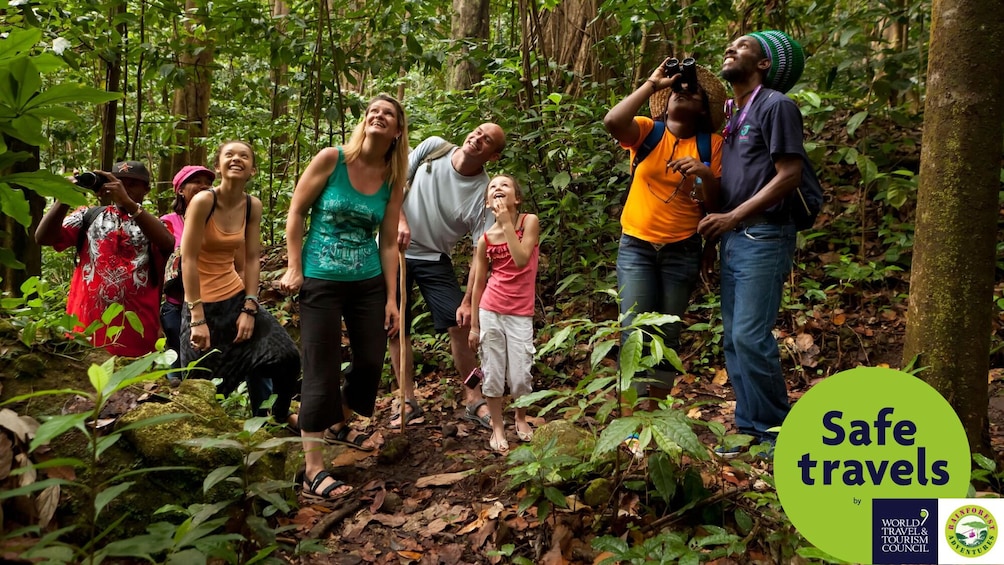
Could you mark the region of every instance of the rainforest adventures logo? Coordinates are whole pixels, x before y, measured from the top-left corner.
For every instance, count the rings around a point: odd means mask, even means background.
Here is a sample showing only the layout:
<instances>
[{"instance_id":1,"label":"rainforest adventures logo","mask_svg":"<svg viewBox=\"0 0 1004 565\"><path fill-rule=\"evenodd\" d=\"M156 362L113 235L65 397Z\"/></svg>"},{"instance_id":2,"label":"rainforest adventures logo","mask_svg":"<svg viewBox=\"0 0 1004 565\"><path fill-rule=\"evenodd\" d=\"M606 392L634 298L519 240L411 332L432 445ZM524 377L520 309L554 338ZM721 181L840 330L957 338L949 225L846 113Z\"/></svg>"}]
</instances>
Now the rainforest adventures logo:
<instances>
[{"instance_id":1,"label":"rainforest adventures logo","mask_svg":"<svg viewBox=\"0 0 1004 565\"><path fill-rule=\"evenodd\" d=\"M990 551L996 542L998 534L996 519L988 510L980 506L972 505L964 505L953 511L946 522L945 533L949 547L960 556L969 557L978 557L984 555Z\"/></svg>"}]
</instances>

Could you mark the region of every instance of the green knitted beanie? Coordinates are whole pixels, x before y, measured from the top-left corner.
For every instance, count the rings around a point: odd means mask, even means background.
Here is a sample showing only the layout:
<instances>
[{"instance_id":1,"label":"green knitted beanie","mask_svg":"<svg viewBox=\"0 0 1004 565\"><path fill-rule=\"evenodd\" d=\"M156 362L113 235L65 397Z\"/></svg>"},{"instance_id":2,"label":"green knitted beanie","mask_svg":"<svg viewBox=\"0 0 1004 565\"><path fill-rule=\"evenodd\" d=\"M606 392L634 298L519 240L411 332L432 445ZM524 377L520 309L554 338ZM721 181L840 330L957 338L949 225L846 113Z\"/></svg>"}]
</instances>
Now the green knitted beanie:
<instances>
[{"instance_id":1,"label":"green knitted beanie","mask_svg":"<svg viewBox=\"0 0 1004 565\"><path fill-rule=\"evenodd\" d=\"M757 39L765 56L771 61L771 66L767 73L764 86L786 93L795 85L804 70L805 56L802 46L787 34L777 30L760 31L748 34Z\"/></svg>"}]
</instances>

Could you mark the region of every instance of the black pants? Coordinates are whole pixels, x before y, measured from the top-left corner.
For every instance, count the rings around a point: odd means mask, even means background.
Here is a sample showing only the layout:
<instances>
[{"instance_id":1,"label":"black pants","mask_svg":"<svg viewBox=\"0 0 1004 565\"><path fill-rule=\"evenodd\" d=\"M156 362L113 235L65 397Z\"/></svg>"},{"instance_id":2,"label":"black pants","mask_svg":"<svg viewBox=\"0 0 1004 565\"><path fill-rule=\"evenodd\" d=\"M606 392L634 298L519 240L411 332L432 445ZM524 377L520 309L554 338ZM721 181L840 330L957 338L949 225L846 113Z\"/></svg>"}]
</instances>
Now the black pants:
<instances>
[{"instance_id":1,"label":"black pants","mask_svg":"<svg viewBox=\"0 0 1004 565\"><path fill-rule=\"evenodd\" d=\"M194 351L190 345L191 315L186 305L182 311L180 342L182 363L184 367L193 361L200 360L199 367L208 371L193 371L188 378L217 378L223 379L216 392L226 396L233 392L242 380L246 382L251 406L256 416L266 416L269 412L260 405L274 393L278 396L270 411L277 421L284 422L287 418L291 400L299 388L300 358L296 345L274 317L263 307L259 307L251 339L240 343L233 343L237 334L236 323L245 302L243 291L224 301L202 303L211 339L212 351Z\"/></svg>"},{"instance_id":2,"label":"black pants","mask_svg":"<svg viewBox=\"0 0 1004 565\"><path fill-rule=\"evenodd\" d=\"M300 294L301 345L303 353L303 377L299 423L302 430L308 432L319 432L343 420L343 404L362 416L372 416L387 349L387 332L384 326L386 291L383 275L362 281L342 282L305 278ZM344 318L352 352L352 370L345 374L345 385L341 387L342 373L342 322Z\"/></svg>"}]
</instances>

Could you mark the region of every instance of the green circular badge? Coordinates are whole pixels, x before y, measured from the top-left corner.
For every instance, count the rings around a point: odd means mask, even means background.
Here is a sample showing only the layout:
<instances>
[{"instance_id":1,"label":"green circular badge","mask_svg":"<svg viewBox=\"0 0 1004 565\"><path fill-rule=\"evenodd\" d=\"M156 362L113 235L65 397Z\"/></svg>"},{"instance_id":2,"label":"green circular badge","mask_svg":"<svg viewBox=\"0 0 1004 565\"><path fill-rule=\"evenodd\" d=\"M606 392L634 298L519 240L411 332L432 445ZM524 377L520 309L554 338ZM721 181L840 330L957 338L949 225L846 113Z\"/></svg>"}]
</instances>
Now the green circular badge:
<instances>
[{"instance_id":1,"label":"green circular badge","mask_svg":"<svg viewBox=\"0 0 1004 565\"><path fill-rule=\"evenodd\" d=\"M967 504L958 508L949 516L945 526L945 534L949 547L958 555L969 558L982 556L990 551L996 542L997 534L997 525L994 516L985 508L980 506Z\"/></svg>"},{"instance_id":2,"label":"green circular badge","mask_svg":"<svg viewBox=\"0 0 1004 565\"><path fill-rule=\"evenodd\" d=\"M784 511L801 534L816 547L845 561L872 563L873 499L925 499L966 497L970 476L970 455L967 437L960 421L947 401L927 383L903 372L880 368L857 368L831 376L810 389L795 403L780 430L775 450L774 469L777 492Z\"/></svg>"}]
</instances>

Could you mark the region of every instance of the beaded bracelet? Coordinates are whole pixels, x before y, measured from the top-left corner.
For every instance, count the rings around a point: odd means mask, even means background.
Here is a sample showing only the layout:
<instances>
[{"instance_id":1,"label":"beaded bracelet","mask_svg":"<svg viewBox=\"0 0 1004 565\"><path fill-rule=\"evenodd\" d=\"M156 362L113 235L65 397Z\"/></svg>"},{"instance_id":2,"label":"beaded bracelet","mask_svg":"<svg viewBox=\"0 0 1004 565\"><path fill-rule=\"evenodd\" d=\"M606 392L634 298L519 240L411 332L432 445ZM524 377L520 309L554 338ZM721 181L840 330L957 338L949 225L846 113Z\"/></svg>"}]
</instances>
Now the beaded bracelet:
<instances>
[{"instance_id":1,"label":"beaded bracelet","mask_svg":"<svg viewBox=\"0 0 1004 565\"><path fill-rule=\"evenodd\" d=\"M258 310L257 309L247 308L245 307L240 310L241 313L247 314L251 316L252 318L256 316L258 312Z\"/></svg>"},{"instance_id":2,"label":"beaded bracelet","mask_svg":"<svg viewBox=\"0 0 1004 565\"><path fill-rule=\"evenodd\" d=\"M208 321L205 317L204 319L190 322L190 327L194 327L204 325L208 323Z\"/></svg>"}]
</instances>

